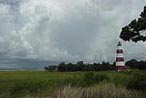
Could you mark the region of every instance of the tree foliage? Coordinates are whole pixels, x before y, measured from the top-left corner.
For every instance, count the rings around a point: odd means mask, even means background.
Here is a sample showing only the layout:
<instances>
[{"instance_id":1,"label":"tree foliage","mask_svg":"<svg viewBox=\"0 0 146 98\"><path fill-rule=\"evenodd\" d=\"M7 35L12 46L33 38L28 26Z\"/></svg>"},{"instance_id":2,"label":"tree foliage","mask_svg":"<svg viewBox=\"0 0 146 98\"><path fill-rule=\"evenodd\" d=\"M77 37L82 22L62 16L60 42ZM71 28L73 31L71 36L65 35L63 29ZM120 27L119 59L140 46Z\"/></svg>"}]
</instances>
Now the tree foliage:
<instances>
[{"instance_id":1,"label":"tree foliage","mask_svg":"<svg viewBox=\"0 0 146 98\"><path fill-rule=\"evenodd\" d=\"M146 41L146 35L144 35L145 32L146 34L146 5L141 13L139 18L137 19L132 20L129 24L122 28L121 35L120 33L120 38L124 40L124 41L128 41L131 40L135 42L140 41ZM141 31L142 33L142 34L140 33Z\"/></svg>"},{"instance_id":2,"label":"tree foliage","mask_svg":"<svg viewBox=\"0 0 146 98\"><path fill-rule=\"evenodd\" d=\"M60 63L58 66L56 66L57 71L66 72L81 71L99 71L114 70L115 68L115 66L114 65L107 62L102 62L100 65L100 63L86 64L82 61L79 61L75 64L70 63L66 64L65 62ZM48 66L50 67L45 67L46 70L50 71L52 68L52 66Z\"/></svg>"},{"instance_id":3,"label":"tree foliage","mask_svg":"<svg viewBox=\"0 0 146 98\"><path fill-rule=\"evenodd\" d=\"M134 59L127 61L126 64L128 66L131 68L138 69L146 70L146 61L138 61Z\"/></svg>"}]
</instances>

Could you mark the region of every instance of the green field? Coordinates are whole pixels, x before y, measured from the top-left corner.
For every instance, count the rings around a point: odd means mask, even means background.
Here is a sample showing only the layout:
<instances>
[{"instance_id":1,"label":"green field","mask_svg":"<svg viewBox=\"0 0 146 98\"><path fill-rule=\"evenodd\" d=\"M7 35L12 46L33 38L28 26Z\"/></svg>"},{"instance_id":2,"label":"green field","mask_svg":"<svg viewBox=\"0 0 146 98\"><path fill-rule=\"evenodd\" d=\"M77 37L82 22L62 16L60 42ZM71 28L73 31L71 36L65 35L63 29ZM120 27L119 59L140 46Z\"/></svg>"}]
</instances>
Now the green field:
<instances>
[{"instance_id":1,"label":"green field","mask_svg":"<svg viewBox=\"0 0 146 98\"><path fill-rule=\"evenodd\" d=\"M144 71L139 71L119 72L110 71L102 72L56 72L36 71L16 71L12 72L0 72L0 98L146 98L145 93L146 80L144 77L146 76L146 72ZM139 76L139 73L143 73L143 74ZM139 83L138 88L136 83ZM136 75L138 75L138 79L137 80ZM130 83L130 82L132 81L136 81L132 83ZM143 88L140 87L142 86Z\"/></svg>"}]
</instances>

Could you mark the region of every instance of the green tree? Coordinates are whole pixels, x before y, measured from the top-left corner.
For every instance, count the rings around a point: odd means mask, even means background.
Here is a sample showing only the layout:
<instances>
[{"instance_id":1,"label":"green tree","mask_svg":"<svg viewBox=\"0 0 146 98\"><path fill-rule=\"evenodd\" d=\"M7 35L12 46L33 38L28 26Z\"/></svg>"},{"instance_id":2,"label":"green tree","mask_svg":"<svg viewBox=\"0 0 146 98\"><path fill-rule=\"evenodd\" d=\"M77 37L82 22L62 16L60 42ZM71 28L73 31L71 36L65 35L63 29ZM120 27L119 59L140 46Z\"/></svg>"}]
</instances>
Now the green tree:
<instances>
[{"instance_id":1,"label":"green tree","mask_svg":"<svg viewBox=\"0 0 146 98\"><path fill-rule=\"evenodd\" d=\"M142 41L146 41L146 35L143 34L146 33L145 29L146 31L146 5L140 15L140 18L132 20L129 24L122 28L121 35L120 33L120 38L124 40L124 41L128 41L131 40L135 42ZM143 33L140 33L141 32Z\"/></svg>"}]
</instances>

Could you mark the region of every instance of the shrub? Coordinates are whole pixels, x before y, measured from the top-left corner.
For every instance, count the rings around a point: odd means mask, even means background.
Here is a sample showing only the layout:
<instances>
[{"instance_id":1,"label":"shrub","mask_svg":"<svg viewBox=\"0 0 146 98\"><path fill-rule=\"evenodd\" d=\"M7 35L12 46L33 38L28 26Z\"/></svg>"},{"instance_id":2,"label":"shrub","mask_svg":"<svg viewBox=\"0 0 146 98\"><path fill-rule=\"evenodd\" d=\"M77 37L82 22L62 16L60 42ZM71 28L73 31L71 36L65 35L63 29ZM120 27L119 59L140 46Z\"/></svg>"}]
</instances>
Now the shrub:
<instances>
[{"instance_id":1,"label":"shrub","mask_svg":"<svg viewBox=\"0 0 146 98\"><path fill-rule=\"evenodd\" d=\"M136 71L138 72L133 73L133 75L131 79L130 78L127 84L127 88L139 90L146 90L146 73L141 71L140 72Z\"/></svg>"},{"instance_id":2,"label":"shrub","mask_svg":"<svg viewBox=\"0 0 146 98\"><path fill-rule=\"evenodd\" d=\"M98 82L105 80L110 80L109 76L108 76L104 74L95 74L94 77L95 81Z\"/></svg>"},{"instance_id":3,"label":"shrub","mask_svg":"<svg viewBox=\"0 0 146 98\"><path fill-rule=\"evenodd\" d=\"M94 73L92 72L88 72L86 73L85 73L83 77L83 81L86 85L90 85L94 83Z\"/></svg>"},{"instance_id":4,"label":"shrub","mask_svg":"<svg viewBox=\"0 0 146 98\"><path fill-rule=\"evenodd\" d=\"M107 75L103 74L97 74L99 73L95 74L94 72L89 72L85 73L83 77L83 81L84 85L89 86L89 85L93 85L100 82L104 80L110 80L110 79Z\"/></svg>"}]
</instances>

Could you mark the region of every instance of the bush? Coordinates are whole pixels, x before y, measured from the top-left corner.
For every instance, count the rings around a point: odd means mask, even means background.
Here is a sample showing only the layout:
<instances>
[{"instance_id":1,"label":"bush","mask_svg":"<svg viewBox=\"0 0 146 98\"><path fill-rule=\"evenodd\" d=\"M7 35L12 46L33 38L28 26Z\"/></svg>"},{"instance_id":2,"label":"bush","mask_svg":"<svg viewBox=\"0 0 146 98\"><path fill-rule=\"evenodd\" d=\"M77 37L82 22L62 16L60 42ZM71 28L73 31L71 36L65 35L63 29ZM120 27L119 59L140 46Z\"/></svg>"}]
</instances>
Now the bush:
<instances>
[{"instance_id":1,"label":"bush","mask_svg":"<svg viewBox=\"0 0 146 98\"><path fill-rule=\"evenodd\" d=\"M146 90L146 73L141 71L139 72L137 72L133 73L133 75L131 79L130 78L127 84L127 88L139 90Z\"/></svg>"},{"instance_id":2,"label":"bush","mask_svg":"<svg viewBox=\"0 0 146 98\"><path fill-rule=\"evenodd\" d=\"M104 80L110 80L110 79L107 75L103 74L95 74L92 72L89 72L85 73L83 77L83 81L84 85L89 86L89 85L93 85L100 82Z\"/></svg>"},{"instance_id":3,"label":"bush","mask_svg":"<svg viewBox=\"0 0 146 98\"><path fill-rule=\"evenodd\" d=\"M92 72L88 72L86 73L85 73L83 77L83 81L86 85L90 85L94 83L94 73Z\"/></svg>"},{"instance_id":4,"label":"bush","mask_svg":"<svg viewBox=\"0 0 146 98\"><path fill-rule=\"evenodd\" d=\"M96 74L94 77L95 81L98 82L105 80L110 80L109 76L108 76L104 74Z\"/></svg>"}]
</instances>

